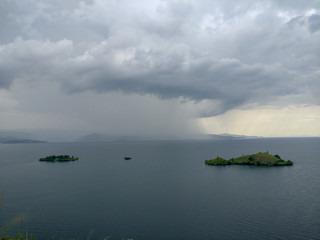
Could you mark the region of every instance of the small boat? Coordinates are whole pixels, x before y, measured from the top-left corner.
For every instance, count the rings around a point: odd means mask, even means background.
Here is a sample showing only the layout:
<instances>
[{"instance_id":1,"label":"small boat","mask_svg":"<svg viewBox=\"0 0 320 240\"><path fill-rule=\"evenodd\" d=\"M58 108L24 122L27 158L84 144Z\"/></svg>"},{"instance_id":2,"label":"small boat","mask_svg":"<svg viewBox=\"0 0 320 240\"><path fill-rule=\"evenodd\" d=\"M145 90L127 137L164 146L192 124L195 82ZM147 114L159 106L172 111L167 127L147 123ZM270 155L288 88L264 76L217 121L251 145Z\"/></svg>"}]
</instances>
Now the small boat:
<instances>
[{"instance_id":1,"label":"small boat","mask_svg":"<svg viewBox=\"0 0 320 240\"><path fill-rule=\"evenodd\" d=\"M133 158L129 157L124 157L124 160L131 160Z\"/></svg>"}]
</instances>

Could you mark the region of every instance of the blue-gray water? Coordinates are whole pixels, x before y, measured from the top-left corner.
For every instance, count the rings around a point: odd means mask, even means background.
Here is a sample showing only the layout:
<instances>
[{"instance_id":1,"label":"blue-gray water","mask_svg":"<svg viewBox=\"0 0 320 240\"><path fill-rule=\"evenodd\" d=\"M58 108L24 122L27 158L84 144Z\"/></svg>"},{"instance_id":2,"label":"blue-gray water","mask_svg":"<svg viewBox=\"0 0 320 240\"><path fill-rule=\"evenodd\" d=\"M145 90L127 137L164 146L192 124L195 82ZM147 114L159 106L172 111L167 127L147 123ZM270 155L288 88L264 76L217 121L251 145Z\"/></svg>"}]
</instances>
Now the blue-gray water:
<instances>
[{"instance_id":1,"label":"blue-gray water","mask_svg":"<svg viewBox=\"0 0 320 240\"><path fill-rule=\"evenodd\" d=\"M320 239L320 138L285 139L263 139L185 142L128 142L106 143L58 143L36 144L0 144L0 189L3 193L2 202L0 206L0 224L2 233L10 234L17 231L27 231L36 234L39 239L63 238L100 239L111 235L111 239L132 238L136 240L230 239ZM260 151L278 154L284 159L294 161L294 167L270 167L236 166L217 167L204 165L204 160L218 156L229 158L244 154L256 153ZM53 163L39 162L38 158L53 154L67 154L79 156L80 161L67 163ZM122 160L124 156L134 157L131 161Z\"/></svg>"}]
</instances>

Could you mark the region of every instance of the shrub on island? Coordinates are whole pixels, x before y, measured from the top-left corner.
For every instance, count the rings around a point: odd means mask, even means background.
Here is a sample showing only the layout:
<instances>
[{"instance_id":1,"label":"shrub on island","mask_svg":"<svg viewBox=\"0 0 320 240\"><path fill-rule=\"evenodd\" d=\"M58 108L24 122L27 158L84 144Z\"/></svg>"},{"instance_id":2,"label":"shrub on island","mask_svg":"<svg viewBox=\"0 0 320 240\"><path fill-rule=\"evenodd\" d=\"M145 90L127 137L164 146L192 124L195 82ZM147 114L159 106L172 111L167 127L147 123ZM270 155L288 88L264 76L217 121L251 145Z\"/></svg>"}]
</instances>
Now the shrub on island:
<instances>
[{"instance_id":1,"label":"shrub on island","mask_svg":"<svg viewBox=\"0 0 320 240\"><path fill-rule=\"evenodd\" d=\"M39 161L54 162L66 162L79 160L79 158L77 157L66 155L50 155L52 156L48 156L44 158L40 158Z\"/></svg>"},{"instance_id":2,"label":"shrub on island","mask_svg":"<svg viewBox=\"0 0 320 240\"><path fill-rule=\"evenodd\" d=\"M222 158L218 156L218 157L214 159L208 160L205 161L205 164L210 165L228 165L228 163L231 163L229 161Z\"/></svg>"},{"instance_id":3,"label":"shrub on island","mask_svg":"<svg viewBox=\"0 0 320 240\"><path fill-rule=\"evenodd\" d=\"M248 155L244 155L236 158L232 158L228 160L224 159L220 157L213 159L204 161L206 165L222 166L231 165L244 165L265 166L292 166L293 162L289 160L287 161L283 160L279 155L272 155L267 152L268 153L263 153L259 152L259 153Z\"/></svg>"}]
</instances>

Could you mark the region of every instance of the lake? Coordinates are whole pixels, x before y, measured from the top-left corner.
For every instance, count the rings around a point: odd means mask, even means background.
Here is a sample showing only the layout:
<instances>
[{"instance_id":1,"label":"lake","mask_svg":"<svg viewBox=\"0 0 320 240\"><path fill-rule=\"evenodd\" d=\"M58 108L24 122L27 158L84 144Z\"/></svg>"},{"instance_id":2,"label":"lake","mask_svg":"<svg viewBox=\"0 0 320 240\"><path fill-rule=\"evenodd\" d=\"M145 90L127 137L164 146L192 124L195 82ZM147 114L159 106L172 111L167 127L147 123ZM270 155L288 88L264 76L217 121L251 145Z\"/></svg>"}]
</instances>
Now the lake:
<instances>
[{"instance_id":1,"label":"lake","mask_svg":"<svg viewBox=\"0 0 320 240\"><path fill-rule=\"evenodd\" d=\"M0 210L0 225L2 234L15 234L19 231L34 233L40 239L62 238L95 239L109 238L113 240L124 238L132 238L136 240L235 239L320 239L320 138L264 138L260 139L244 139L201 141L166 141L132 142L19 144L0 144L0 190L3 194ZM272 154L279 154L283 159L294 161L294 166L278 167L234 166L206 166L204 160L219 156L227 159L241 155L267 151ZM79 157L79 161L63 163L38 162L39 158L47 156L67 154ZM130 156L133 160L125 161L124 156Z\"/></svg>"}]
</instances>

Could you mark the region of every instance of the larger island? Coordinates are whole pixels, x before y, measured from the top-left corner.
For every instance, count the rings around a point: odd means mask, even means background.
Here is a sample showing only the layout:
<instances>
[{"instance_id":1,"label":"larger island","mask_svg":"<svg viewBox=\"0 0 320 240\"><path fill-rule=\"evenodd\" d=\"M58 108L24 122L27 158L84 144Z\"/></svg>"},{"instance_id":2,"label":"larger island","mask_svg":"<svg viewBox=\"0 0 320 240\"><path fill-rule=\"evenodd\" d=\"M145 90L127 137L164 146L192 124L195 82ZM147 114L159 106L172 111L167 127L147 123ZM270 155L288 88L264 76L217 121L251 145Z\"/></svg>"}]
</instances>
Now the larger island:
<instances>
[{"instance_id":1,"label":"larger island","mask_svg":"<svg viewBox=\"0 0 320 240\"><path fill-rule=\"evenodd\" d=\"M64 162L75 161L79 159L80 158L72 156L66 155L61 155L55 156L57 155L50 155L52 156L48 156L44 158L40 158L39 161L54 162Z\"/></svg>"},{"instance_id":2,"label":"larger island","mask_svg":"<svg viewBox=\"0 0 320 240\"><path fill-rule=\"evenodd\" d=\"M205 164L210 165L218 166L220 165L224 166L229 165L244 165L265 166L292 166L293 162L289 160L287 161L283 160L279 155L272 155L268 153L269 152L263 153L259 152L259 153L248 155L244 155L236 158L232 158L228 160L218 157L214 159L208 160L205 161Z\"/></svg>"}]
</instances>

